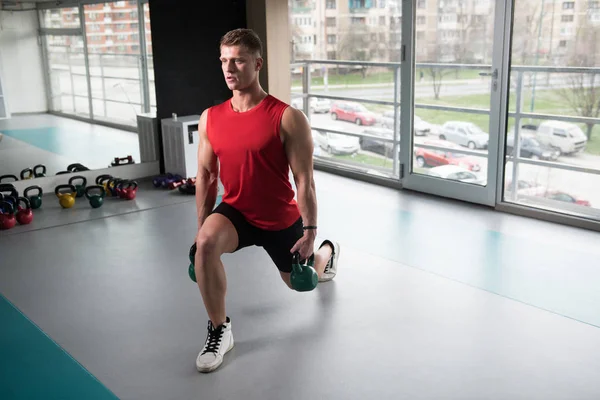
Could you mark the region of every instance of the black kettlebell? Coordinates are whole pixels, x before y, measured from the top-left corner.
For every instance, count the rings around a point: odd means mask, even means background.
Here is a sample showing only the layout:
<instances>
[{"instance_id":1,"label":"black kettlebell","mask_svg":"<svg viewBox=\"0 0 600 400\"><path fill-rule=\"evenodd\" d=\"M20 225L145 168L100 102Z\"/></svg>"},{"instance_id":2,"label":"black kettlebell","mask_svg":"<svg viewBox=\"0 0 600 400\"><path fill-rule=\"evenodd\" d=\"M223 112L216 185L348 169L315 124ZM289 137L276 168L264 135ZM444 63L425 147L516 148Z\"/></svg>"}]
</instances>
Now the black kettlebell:
<instances>
[{"instance_id":1,"label":"black kettlebell","mask_svg":"<svg viewBox=\"0 0 600 400\"><path fill-rule=\"evenodd\" d=\"M90 204L93 208L100 208L103 204L104 198L106 193L104 187L99 185L93 185L85 188L85 197L89 200ZM98 194L92 194L91 191L98 192Z\"/></svg>"},{"instance_id":2,"label":"black kettlebell","mask_svg":"<svg viewBox=\"0 0 600 400\"><path fill-rule=\"evenodd\" d=\"M83 176L74 176L69 179L69 184L74 186L76 189L77 194L76 197L79 198L83 197L85 195L85 191L87 183L87 179ZM73 182L78 180L82 182L79 184L74 184Z\"/></svg>"},{"instance_id":3,"label":"black kettlebell","mask_svg":"<svg viewBox=\"0 0 600 400\"><path fill-rule=\"evenodd\" d=\"M31 187L27 187L24 191L24 197L26 197L29 201L32 209L36 209L40 208L42 204L42 200L43 192L41 187L39 186L29 186ZM33 191L37 191L37 195L33 195L29 196L28 194Z\"/></svg>"},{"instance_id":4,"label":"black kettlebell","mask_svg":"<svg viewBox=\"0 0 600 400\"><path fill-rule=\"evenodd\" d=\"M36 178L45 177L46 175L47 170L45 165L39 164L40 165L36 165L33 169L35 179Z\"/></svg>"},{"instance_id":5,"label":"black kettlebell","mask_svg":"<svg viewBox=\"0 0 600 400\"><path fill-rule=\"evenodd\" d=\"M13 182L18 181L18 177L16 175L8 174L6 175L4 175L0 176L0 183L5 183L4 181L8 179L12 179Z\"/></svg>"}]
</instances>

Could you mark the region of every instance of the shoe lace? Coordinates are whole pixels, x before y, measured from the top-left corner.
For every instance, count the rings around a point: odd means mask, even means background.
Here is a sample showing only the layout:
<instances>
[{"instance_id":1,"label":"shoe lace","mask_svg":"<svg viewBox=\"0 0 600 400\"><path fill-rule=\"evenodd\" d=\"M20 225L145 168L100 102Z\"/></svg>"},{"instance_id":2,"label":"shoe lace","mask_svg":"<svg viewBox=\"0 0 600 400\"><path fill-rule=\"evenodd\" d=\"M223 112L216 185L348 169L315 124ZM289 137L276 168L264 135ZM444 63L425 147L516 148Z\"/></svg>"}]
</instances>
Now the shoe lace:
<instances>
[{"instance_id":1,"label":"shoe lace","mask_svg":"<svg viewBox=\"0 0 600 400\"><path fill-rule=\"evenodd\" d=\"M215 329L211 322L209 322L207 339L204 350L203 350L202 354L205 354L209 352L213 353L217 353L220 345L223 334L222 327Z\"/></svg>"},{"instance_id":2,"label":"shoe lace","mask_svg":"<svg viewBox=\"0 0 600 400\"><path fill-rule=\"evenodd\" d=\"M324 270L324 273L329 273L331 269L332 266L333 256L332 256L327 263Z\"/></svg>"}]
</instances>

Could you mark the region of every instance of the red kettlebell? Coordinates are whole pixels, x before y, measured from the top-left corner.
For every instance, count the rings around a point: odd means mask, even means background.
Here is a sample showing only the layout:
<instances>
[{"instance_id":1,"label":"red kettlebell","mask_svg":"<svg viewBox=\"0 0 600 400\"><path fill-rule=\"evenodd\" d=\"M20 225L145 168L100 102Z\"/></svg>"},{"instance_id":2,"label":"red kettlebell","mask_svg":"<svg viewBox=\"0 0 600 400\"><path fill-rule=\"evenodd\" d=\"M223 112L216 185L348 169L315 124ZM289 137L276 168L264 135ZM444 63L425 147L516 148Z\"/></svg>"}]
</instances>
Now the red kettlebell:
<instances>
[{"instance_id":1,"label":"red kettlebell","mask_svg":"<svg viewBox=\"0 0 600 400\"><path fill-rule=\"evenodd\" d=\"M0 204L0 230L7 230L12 228L16 225L16 221L14 213L14 208L11 203L3 200Z\"/></svg>"},{"instance_id":2,"label":"red kettlebell","mask_svg":"<svg viewBox=\"0 0 600 400\"><path fill-rule=\"evenodd\" d=\"M138 185L136 181L127 181L122 183L122 192L121 197L127 200L131 200L135 199L137 192Z\"/></svg>"},{"instance_id":3,"label":"red kettlebell","mask_svg":"<svg viewBox=\"0 0 600 400\"><path fill-rule=\"evenodd\" d=\"M30 224L33 220L33 213L29 199L25 197L18 197L18 210L16 215L16 219L19 224L24 225ZM25 207L21 207L21 203L25 205Z\"/></svg>"}]
</instances>

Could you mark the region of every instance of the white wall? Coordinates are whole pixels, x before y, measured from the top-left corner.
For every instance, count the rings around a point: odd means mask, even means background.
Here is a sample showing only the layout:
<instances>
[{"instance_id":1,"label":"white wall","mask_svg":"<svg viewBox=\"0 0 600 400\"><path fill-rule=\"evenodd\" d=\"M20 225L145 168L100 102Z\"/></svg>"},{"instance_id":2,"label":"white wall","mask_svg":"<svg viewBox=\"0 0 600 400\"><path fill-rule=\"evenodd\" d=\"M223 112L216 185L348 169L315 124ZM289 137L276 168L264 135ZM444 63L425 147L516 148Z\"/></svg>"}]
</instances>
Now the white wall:
<instances>
[{"instance_id":1,"label":"white wall","mask_svg":"<svg viewBox=\"0 0 600 400\"><path fill-rule=\"evenodd\" d=\"M19 113L46 112L48 109L45 91L44 74L42 59L41 47L38 41L38 21L36 11L0 11L0 70L8 111L12 114Z\"/></svg>"}]
</instances>

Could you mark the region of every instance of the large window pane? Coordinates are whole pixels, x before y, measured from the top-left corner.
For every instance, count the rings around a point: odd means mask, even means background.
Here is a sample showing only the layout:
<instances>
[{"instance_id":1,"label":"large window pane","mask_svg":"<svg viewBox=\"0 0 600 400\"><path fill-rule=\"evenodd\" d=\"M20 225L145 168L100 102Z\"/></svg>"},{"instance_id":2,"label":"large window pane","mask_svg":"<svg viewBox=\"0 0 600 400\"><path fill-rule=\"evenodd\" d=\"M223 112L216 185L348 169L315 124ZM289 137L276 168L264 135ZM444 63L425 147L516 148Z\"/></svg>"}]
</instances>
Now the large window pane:
<instances>
[{"instance_id":1,"label":"large window pane","mask_svg":"<svg viewBox=\"0 0 600 400\"><path fill-rule=\"evenodd\" d=\"M48 58L50 87L51 107L53 111L84 116L89 116L88 90L85 72L85 59L83 49L83 39L79 36L67 36L45 35L46 51Z\"/></svg>"},{"instance_id":2,"label":"large window pane","mask_svg":"<svg viewBox=\"0 0 600 400\"><path fill-rule=\"evenodd\" d=\"M600 216L600 109L600 45L600 9L595 2L572 2L572 7L565 9L559 3L528 0L517 0L512 45L512 60L510 80L510 115L507 128L504 200L543 209L558 210L568 214L581 215L596 219ZM541 115L524 117L521 113L532 113ZM589 118L585 122L576 118Z\"/></svg>"},{"instance_id":3,"label":"large window pane","mask_svg":"<svg viewBox=\"0 0 600 400\"><path fill-rule=\"evenodd\" d=\"M399 73L399 66L376 66L376 62L399 62L401 43L401 2L383 1L290 1L290 22L292 41L291 56L292 106L304 110L303 93L307 91L303 86L303 79L310 75L310 95L314 96L308 102L307 110L313 129L313 140L315 147L315 157L322 161L368 174L398 178L398 127L394 131L394 99L399 100L399 82L395 81ZM338 63L309 62L305 60L332 60ZM318 96L333 96L346 98L344 100L333 100ZM348 64L343 61L360 61L362 64Z\"/></svg>"},{"instance_id":4,"label":"large window pane","mask_svg":"<svg viewBox=\"0 0 600 400\"><path fill-rule=\"evenodd\" d=\"M142 105L142 89L138 11L137 2L121 1L84 5L85 23L89 57L90 74L93 96L94 117L121 124L136 125L136 116Z\"/></svg>"},{"instance_id":5,"label":"large window pane","mask_svg":"<svg viewBox=\"0 0 600 400\"><path fill-rule=\"evenodd\" d=\"M71 8L59 8L42 10L41 13L40 23L43 28L80 28L80 20L78 7L73 7Z\"/></svg>"},{"instance_id":6,"label":"large window pane","mask_svg":"<svg viewBox=\"0 0 600 400\"><path fill-rule=\"evenodd\" d=\"M415 26L415 51L416 65L414 91L415 105L413 141L413 173L426 175L480 185L487 185L489 129L489 118L491 95L490 69L492 54L495 0L473 1L449 1L440 2L429 1L417 3Z\"/></svg>"}]
</instances>

